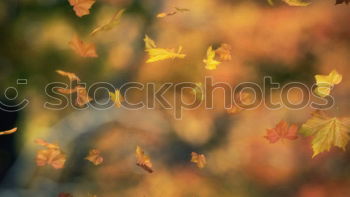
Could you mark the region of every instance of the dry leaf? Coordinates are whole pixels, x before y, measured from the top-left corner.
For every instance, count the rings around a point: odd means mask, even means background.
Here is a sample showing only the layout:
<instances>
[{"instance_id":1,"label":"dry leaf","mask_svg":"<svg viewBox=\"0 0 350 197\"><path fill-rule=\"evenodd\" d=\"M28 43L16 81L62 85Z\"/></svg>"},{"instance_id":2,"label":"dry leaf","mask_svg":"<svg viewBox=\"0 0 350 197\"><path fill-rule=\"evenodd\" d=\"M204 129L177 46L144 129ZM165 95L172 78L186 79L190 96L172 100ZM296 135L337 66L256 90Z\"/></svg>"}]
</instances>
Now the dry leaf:
<instances>
[{"instance_id":1,"label":"dry leaf","mask_svg":"<svg viewBox=\"0 0 350 197\"><path fill-rule=\"evenodd\" d=\"M95 165L96 165L96 166L101 164L102 162L103 164L103 160L104 160L102 156L100 156L100 151L96 149L93 149L89 151L89 154L85 159L89 161Z\"/></svg>"},{"instance_id":2,"label":"dry leaf","mask_svg":"<svg viewBox=\"0 0 350 197\"><path fill-rule=\"evenodd\" d=\"M253 101L253 94L245 92L240 92L240 93L235 95L236 98L235 101L234 105L229 109L226 111L230 114L236 114L245 110L245 109L239 106L240 105L248 105L252 103Z\"/></svg>"},{"instance_id":3,"label":"dry leaf","mask_svg":"<svg viewBox=\"0 0 350 197\"><path fill-rule=\"evenodd\" d=\"M204 168L206 165L206 158L204 154L200 154L193 152L191 154L191 162L196 163L197 167L200 168Z\"/></svg>"},{"instance_id":4,"label":"dry leaf","mask_svg":"<svg viewBox=\"0 0 350 197\"><path fill-rule=\"evenodd\" d=\"M82 57L88 57L95 58L99 56L97 55L95 45L91 43L85 43L81 40L77 37L79 36L74 36L70 42L69 43L70 47L79 55Z\"/></svg>"},{"instance_id":5,"label":"dry leaf","mask_svg":"<svg viewBox=\"0 0 350 197\"><path fill-rule=\"evenodd\" d=\"M2 131L1 130L0 135L8 135L16 132L17 130L17 128L14 128L10 130Z\"/></svg>"},{"instance_id":6,"label":"dry leaf","mask_svg":"<svg viewBox=\"0 0 350 197\"><path fill-rule=\"evenodd\" d=\"M152 165L150 158L146 155L145 154L143 150L138 146L137 145L135 153L137 162L136 163L137 165L145 170L150 173L152 173L153 172Z\"/></svg>"},{"instance_id":7,"label":"dry leaf","mask_svg":"<svg viewBox=\"0 0 350 197\"><path fill-rule=\"evenodd\" d=\"M335 146L345 150L347 144L348 144L350 137L350 118L344 118L340 119L335 117L331 118L321 111L317 111L313 113L311 118L307 122L303 124L299 132L305 136L313 136L312 142L313 156L314 157L320 153L325 151L329 151L332 146Z\"/></svg>"},{"instance_id":8,"label":"dry leaf","mask_svg":"<svg viewBox=\"0 0 350 197\"><path fill-rule=\"evenodd\" d=\"M215 59L215 52L212 48L212 46L210 46L207 51L207 58L202 61L206 64L205 68L208 70L215 70L217 67L221 62L220 62L216 60Z\"/></svg>"},{"instance_id":9,"label":"dry leaf","mask_svg":"<svg viewBox=\"0 0 350 197\"><path fill-rule=\"evenodd\" d=\"M90 34L91 36L95 35L99 32L104 31L108 31L112 29L119 24L122 16L125 11L124 9L121 10L115 13L110 21L106 24L100 26L94 29Z\"/></svg>"},{"instance_id":10,"label":"dry leaf","mask_svg":"<svg viewBox=\"0 0 350 197\"><path fill-rule=\"evenodd\" d=\"M80 79L80 78L73 73L67 72L60 70L56 70L57 73L63 76L68 77L71 82L74 81L78 81L79 83Z\"/></svg>"},{"instance_id":11,"label":"dry leaf","mask_svg":"<svg viewBox=\"0 0 350 197\"><path fill-rule=\"evenodd\" d=\"M295 140L298 138L297 134L298 128L297 126L293 124L288 127L288 123L286 121L282 120L274 127L276 128L268 129L267 130L267 135L263 137L265 138L271 143L275 143L281 140L283 141L284 139Z\"/></svg>"},{"instance_id":12,"label":"dry leaf","mask_svg":"<svg viewBox=\"0 0 350 197\"><path fill-rule=\"evenodd\" d=\"M63 168L66 160L66 156L65 155L62 151L58 145L54 144L47 143L47 142L41 139L37 139L36 142L38 144L42 146L46 147L46 149L40 150L37 152L36 157L36 162L37 166L43 166L50 165L54 168L56 169L60 169Z\"/></svg>"},{"instance_id":13,"label":"dry leaf","mask_svg":"<svg viewBox=\"0 0 350 197\"><path fill-rule=\"evenodd\" d=\"M337 72L338 71L334 70L328 75L315 75L316 82L317 88L315 89L315 93L320 96L323 97L325 97L329 95L331 90L332 89L334 85L339 84L342 80L342 75Z\"/></svg>"},{"instance_id":14,"label":"dry leaf","mask_svg":"<svg viewBox=\"0 0 350 197\"><path fill-rule=\"evenodd\" d=\"M115 90L115 92L114 93L110 92L109 93L110 98L114 103L117 108L120 108L123 101L124 100L119 90Z\"/></svg>"},{"instance_id":15,"label":"dry leaf","mask_svg":"<svg viewBox=\"0 0 350 197\"><path fill-rule=\"evenodd\" d=\"M95 2L95 0L68 0L70 5L73 6L73 9L75 13L78 17L81 17L85 15L87 15L91 12L89 10L91 7Z\"/></svg>"},{"instance_id":16,"label":"dry leaf","mask_svg":"<svg viewBox=\"0 0 350 197\"><path fill-rule=\"evenodd\" d=\"M230 45L223 43L225 44L221 44L221 46L217 49L215 51L221 61L230 61L232 59L231 52L232 49Z\"/></svg>"}]
</instances>

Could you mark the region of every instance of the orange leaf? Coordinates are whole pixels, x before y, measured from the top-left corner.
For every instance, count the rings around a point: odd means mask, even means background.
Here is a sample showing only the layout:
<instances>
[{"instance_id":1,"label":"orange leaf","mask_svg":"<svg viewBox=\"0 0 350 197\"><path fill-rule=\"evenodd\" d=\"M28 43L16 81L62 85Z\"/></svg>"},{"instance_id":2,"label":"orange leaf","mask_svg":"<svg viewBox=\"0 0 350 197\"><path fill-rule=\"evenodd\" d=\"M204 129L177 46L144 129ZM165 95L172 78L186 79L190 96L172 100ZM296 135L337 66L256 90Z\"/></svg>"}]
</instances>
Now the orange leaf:
<instances>
[{"instance_id":1,"label":"orange leaf","mask_svg":"<svg viewBox=\"0 0 350 197\"><path fill-rule=\"evenodd\" d=\"M69 43L70 47L78 54L83 57L88 57L95 58L99 56L97 55L95 45L91 43L85 43L81 40L77 37L79 36L74 36L70 42Z\"/></svg>"},{"instance_id":2,"label":"orange leaf","mask_svg":"<svg viewBox=\"0 0 350 197\"><path fill-rule=\"evenodd\" d=\"M37 166L43 166L50 165L54 168L56 169L60 169L63 168L66 160L66 156L65 155L62 151L58 145L54 144L47 143L47 142L41 139L37 139L35 142L40 145L46 147L46 149L40 150L37 153L36 158L36 162Z\"/></svg>"},{"instance_id":3,"label":"orange leaf","mask_svg":"<svg viewBox=\"0 0 350 197\"><path fill-rule=\"evenodd\" d=\"M93 100L92 98L88 96L87 90L83 87L79 86L76 87L77 91L77 95L76 104L80 107L84 106L85 105Z\"/></svg>"},{"instance_id":4,"label":"orange leaf","mask_svg":"<svg viewBox=\"0 0 350 197\"><path fill-rule=\"evenodd\" d=\"M0 132L0 135L8 135L13 133L17 131L17 128L13 128L13 129L5 131Z\"/></svg>"},{"instance_id":5,"label":"orange leaf","mask_svg":"<svg viewBox=\"0 0 350 197\"><path fill-rule=\"evenodd\" d=\"M230 61L232 59L231 52L231 46L227 44L223 43L224 44L221 44L220 48L216 49L215 51L216 53L219 57L220 61Z\"/></svg>"},{"instance_id":6,"label":"orange leaf","mask_svg":"<svg viewBox=\"0 0 350 197\"><path fill-rule=\"evenodd\" d=\"M77 75L73 73L67 72L60 70L56 70L57 73L63 76L68 77L70 81L75 81L75 80L79 82L80 80L80 79Z\"/></svg>"},{"instance_id":7,"label":"orange leaf","mask_svg":"<svg viewBox=\"0 0 350 197\"><path fill-rule=\"evenodd\" d=\"M95 149L91 149L93 150L90 150L89 154L85 159L91 162L95 165L96 165L96 166L101 164L102 162L103 164L103 159L104 161L103 157L100 156L100 151Z\"/></svg>"},{"instance_id":8,"label":"orange leaf","mask_svg":"<svg viewBox=\"0 0 350 197\"><path fill-rule=\"evenodd\" d=\"M206 164L206 158L204 154L200 154L193 152L191 154L191 162L196 163L197 167L200 168L204 168Z\"/></svg>"},{"instance_id":9,"label":"orange leaf","mask_svg":"<svg viewBox=\"0 0 350 197\"><path fill-rule=\"evenodd\" d=\"M81 17L85 15L87 15L91 12L89 10L91 7L95 2L95 0L68 0L70 5L73 6L73 9L75 13L78 17Z\"/></svg>"},{"instance_id":10,"label":"orange leaf","mask_svg":"<svg viewBox=\"0 0 350 197\"><path fill-rule=\"evenodd\" d=\"M153 172L152 165L150 158L146 155L145 154L143 150L138 146L137 145L135 153L137 161L136 165L137 164L140 167L147 171L147 172L151 173Z\"/></svg>"},{"instance_id":11,"label":"orange leaf","mask_svg":"<svg viewBox=\"0 0 350 197\"><path fill-rule=\"evenodd\" d=\"M281 139L282 140L284 139L295 140L298 138L297 133L298 128L297 126L293 124L288 128L288 124L286 121L282 120L274 127L276 128L268 129L267 130L267 135L263 137L265 138L271 143L275 143Z\"/></svg>"}]
</instances>

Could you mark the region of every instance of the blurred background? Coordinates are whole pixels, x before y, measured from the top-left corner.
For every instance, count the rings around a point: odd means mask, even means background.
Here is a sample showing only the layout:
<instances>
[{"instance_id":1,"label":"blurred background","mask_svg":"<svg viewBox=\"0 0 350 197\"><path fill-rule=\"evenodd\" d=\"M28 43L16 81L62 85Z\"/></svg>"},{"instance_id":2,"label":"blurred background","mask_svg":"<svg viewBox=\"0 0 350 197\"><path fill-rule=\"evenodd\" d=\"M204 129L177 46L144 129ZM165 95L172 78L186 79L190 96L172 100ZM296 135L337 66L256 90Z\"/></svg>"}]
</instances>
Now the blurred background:
<instances>
[{"instance_id":1,"label":"blurred background","mask_svg":"<svg viewBox=\"0 0 350 197\"><path fill-rule=\"evenodd\" d=\"M262 85L264 76L272 76L273 81L282 85L295 80L312 87L315 74L327 74L334 68L344 75L343 82L332 91L336 104L331 113L337 116L350 116L349 101L350 78L346 75L350 70L350 7L344 4L335 6L335 0L313 1L309 7L291 7L276 0L274 7L262 0L99 0L92 6L90 15L77 18L67 0L1 0L0 5L0 76L1 108L0 131L19 127L15 134L0 137L0 197L32 196L41 197L56 196L63 191L79 197L94 195L101 197L129 196L156 197L281 197L350 197L350 151L344 152L335 148L312 159L310 137L271 144L263 138L267 128L272 128L281 120L300 125L306 121L313 110L308 107L296 110L290 110L284 107L277 110L268 110L264 106L230 115L224 108L223 92L219 90L214 93L214 109L207 110L202 106L194 110L185 110L181 120L174 119L172 110L163 110L161 106L151 110L144 109L135 111L122 109L95 110L91 108L80 110L69 107L62 110L44 109L45 102L54 102L45 92L45 86L52 81L64 82L68 81L54 72L58 69L76 73L88 86L99 81L112 83L117 88L127 82L135 81L142 83L153 82L160 85L166 82L203 82L206 76L211 76L215 81L228 83L233 86L241 82L251 81ZM35 152L41 148L33 142L39 137L60 145L69 158L64 169L55 170L50 167L35 167ZM143 39L146 33L162 48L173 48L182 45L187 56L183 59L167 60L146 65ZM205 71L203 62L208 46L218 47L222 42L232 46L232 60L219 65L218 70ZM81 58L70 49L68 43L76 33L85 41L96 43L98 58ZM136 166L134 153L136 145L140 145L152 159L155 172L151 175ZM118 26L112 30L88 37L91 30L109 20L115 12L124 8L126 12ZM103 164L97 167L83 159L91 148L99 149L105 160ZM199 169L189 161L192 151L206 154L208 165L203 169ZM155 17L160 12L172 11L173 7L187 8L191 11L160 19ZM135 102L146 99L144 92L130 91L127 98ZM15 112L8 112L6 106L19 109L23 99L28 99L31 103L23 109ZM302 95L297 91L291 91L293 101L298 102ZM95 100L102 100L108 97L106 92L98 92ZM281 90L275 90L271 97L277 101ZM27 85L17 85L17 79L27 79ZM15 87L19 92L11 91L7 87ZM169 101L174 96L167 94Z\"/></svg>"}]
</instances>

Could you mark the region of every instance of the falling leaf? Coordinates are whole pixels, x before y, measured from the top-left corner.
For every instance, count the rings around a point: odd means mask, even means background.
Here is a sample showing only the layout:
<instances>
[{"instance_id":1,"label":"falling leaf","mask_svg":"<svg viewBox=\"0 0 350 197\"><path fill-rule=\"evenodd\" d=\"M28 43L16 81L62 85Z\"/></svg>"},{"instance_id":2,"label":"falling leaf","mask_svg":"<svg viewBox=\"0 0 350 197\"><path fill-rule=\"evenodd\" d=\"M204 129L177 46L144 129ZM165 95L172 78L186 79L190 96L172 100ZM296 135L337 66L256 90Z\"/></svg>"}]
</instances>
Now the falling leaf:
<instances>
[{"instance_id":1,"label":"falling leaf","mask_svg":"<svg viewBox=\"0 0 350 197\"><path fill-rule=\"evenodd\" d=\"M178 58L182 59L185 58L186 55L185 54L181 54L182 48L180 45L176 53L175 50L176 49L170 49L156 48L156 45L154 41L146 35L144 39L145 43L145 51L149 54L149 58L146 62L146 63L150 63L167 59L171 59Z\"/></svg>"},{"instance_id":2,"label":"falling leaf","mask_svg":"<svg viewBox=\"0 0 350 197\"><path fill-rule=\"evenodd\" d=\"M206 158L204 154L200 154L193 152L191 154L191 162L196 163L197 167L200 168L204 168L206 164Z\"/></svg>"},{"instance_id":3,"label":"falling leaf","mask_svg":"<svg viewBox=\"0 0 350 197\"><path fill-rule=\"evenodd\" d=\"M66 160L66 156L65 155L62 151L58 145L54 144L47 143L47 142L41 139L37 139L35 142L40 145L46 147L46 149L40 150L37 152L36 157L36 162L37 166L43 166L50 165L55 169L59 169L63 168Z\"/></svg>"},{"instance_id":4,"label":"falling leaf","mask_svg":"<svg viewBox=\"0 0 350 197\"><path fill-rule=\"evenodd\" d=\"M265 138L271 143L275 143L279 141L281 138L282 142L284 139L294 140L298 138L297 133L298 128L297 126L293 124L288 127L288 123L286 121L282 120L274 127L276 128L268 129L267 130L267 135L263 137Z\"/></svg>"},{"instance_id":5,"label":"falling leaf","mask_svg":"<svg viewBox=\"0 0 350 197\"><path fill-rule=\"evenodd\" d=\"M70 5L73 6L73 9L75 13L78 17L81 17L85 15L87 15L91 12L89 10L91 7L95 2L95 0L68 0Z\"/></svg>"},{"instance_id":6,"label":"falling leaf","mask_svg":"<svg viewBox=\"0 0 350 197\"><path fill-rule=\"evenodd\" d=\"M17 128L14 128L10 130L2 131L1 130L0 135L8 135L16 132L17 130Z\"/></svg>"},{"instance_id":7,"label":"falling leaf","mask_svg":"<svg viewBox=\"0 0 350 197\"><path fill-rule=\"evenodd\" d=\"M350 118L342 118L340 119L336 117L330 117L321 111L317 111L313 113L311 118L307 122L303 124L299 132L305 136L313 136L312 142L313 156L314 157L320 153L325 151L329 151L332 146L335 146L345 150L347 144L348 144L350 137Z\"/></svg>"},{"instance_id":8,"label":"falling leaf","mask_svg":"<svg viewBox=\"0 0 350 197\"><path fill-rule=\"evenodd\" d=\"M146 62L146 63L150 63L159 61L169 59L173 59L178 58L182 59L185 58L186 55L181 53L182 49L182 47L180 46L177 51L176 53L175 50L176 49L172 49L154 48L146 50L148 53L150 57L149 58Z\"/></svg>"},{"instance_id":9,"label":"falling leaf","mask_svg":"<svg viewBox=\"0 0 350 197\"><path fill-rule=\"evenodd\" d=\"M93 149L89 151L89 154L85 159L91 162L95 165L96 165L96 166L101 164L102 162L103 164L103 160L104 160L102 156L100 156L100 151L96 149Z\"/></svg>"},{"instance_id":10,"label":"falling leaf","mask_svg":"<svg viewBox=\"0 0 350 197\"><path fill-rule=\"evenodd\" d=\"M177 12L175 11L171 11L173 12L165 12L167 13L164 12L157 14L157 18L163 18L169 16L171 16L177 14Z\"/></svg>"},{"instance_id":11,"label":"falling leaf","mask_svg":"<svg viewBox=\"0 0 350 197\"><path fill-rule=\"evenodd\" d=\"M175 9L174 11L166 12L159 13L157 16L157 18L163 18L165 17L174 15L180 12L187 12L191 10L184 8L179 8L175 7L174 9Z\"/></svg>"},{"instance_id":12,"label":"falling leaf","mask_svg":"<svg viewBox=\"0 0 350 197\"><path fill-rule=\"evenodd\" d=\"M338 71L334 70L328 75L315 75L316 82L317 88L315 89L315 93L320 96L323 97L325 97L329 95L331 90L332 89L334 85L339 84L342 80L342 75L337 72Z\"/></svg>"},{"instance_id":13,"label":"falling leaf","mask_svg":"<svg viewBox=\"0 0 350 197\"><path fill-rule=\"evenodd\" d=\"M344 3L349 4L350 2L350 0L336 0L336 4L340 4Z\"/></svg>"},{"instance_id":14,"label":"falling leaf","mask_svg":"<svg viewBox=\"0 0 350 197\"><path fill-rule=\"evenodd\" d=\"M230 61L232 58L231 54L231 50L232 50L230 45L223 43L225 44L221 44L221 46L217 49L215 50L216 54L217 55L218 55L220 60L223 61Z\"/></svg>"},{"instance_id":15,"label":"falling leaf","mask_svg":"<svg viewBox=\"0 0 350 197\"><path fill-rule=\"evenodd\" d=\"M56 70L57 73L63 76L68 77L70 81L78 81L79 83L80 79L77 75L73 73L67 72L60 70Z\"/></svg>"},{"instance_id":16,"label":"falling leaf","mask_svg":"<svg viewBox=\"0 0 350 197\"><path fill-rule=\"evenodd\" d=\"M72 89L66 88L57 88L57 91L63 94L69 94L67 95L77 92L77 89L76 88Z\"/></svg>"},{"instance_id":17,"label":"falling leaf","mask_svg":"<svg viewBox=\"0 0 350 197\"><path fill-rule=\"evenodd\" d=\"M271 6L275 5L274 4L273 0L267 0L268 4Z\"/></svg>"},{"instance_id":18,"label":"falling leaf","mask_svg":"<svg viewBox=\"0 0 350 197\"><path fill-rule=\"evenodd\" d=\"M151 173L153 172L152 165L150 158L146 155L145 154L143 150L138 146L136 147L136 151L135 153L137 162L136 164L140 167L147 171L147 172Z\"/></svg>"},{"instance_id":19,"label":"falling leaf","mask_svg":"<svg viewBox=\"0 0 350 197\"><path fill-rule=\"evenodd\" d=\"M77 87L77 95L76 104L80 107L81 107L92 101L93 99L90 97L88 95L86 88L85 88L81 86L77 86L76 89Z\"/></svg>"},{"instance_id":20,"label":"falling leaf","mask_svg":"<svg viewBox=\"0 0 350 197\"><path fill-rule=\"evenodd\" d=\"M77 37L79 36L74 36L70 42L69 43L70 47L79 55L82 57L88 57L95 58L99 56L97 55L95 45L90 43L85 43L81 40Z\"/></svg>"},{"instance_id":21,"label":"falling leaf","mask_svg":"<svg viewBox=\"0 0 350 197\"><path fill-rule=\"evenodd\" d=\"M110 92L109 93L110 98L114 103L117 108L120 108L123 101L124 100L119 90L115 90L115 92L114 93Z\"/></svg>"},{"instance_id":22,"label":"falling leaf","mask_svg":"<svg viewBox=\"0 0 350 197\"><path fill-rule=\"evenodd\" d=\"M91 36L95 35L99 32L104 31L108 31L112 29L119 24L122 16L125 11L125 9L123 9L115 13L110 21L106 24L100 26L94 29L90 34Z\"/></svg>"},{"instance_id":23,"label":"falling leaf","mask_svg":"<svg viewBox=\"0 0 350 197\"><path fill-rule=\"evenodd\" d=\"M156 45L154 41L147 35L145 35L144 42L145 42L145 46L146 50L154 48L156 48Z\"/></svg>"},{"instance_id":24,"label":"falling leaf","mask_svg":"<svg viewBox=\"0 0 350 197\"><path fill-rule=\"evenodd\" d=\"M306 2L301 1L303 0L283 0L285 3L291 6L298 6L302 7L303 6L307 6L311 4L312 3Z\"/></svg>"},{"instance_id":25,"label":"falling leaf","mask_svg":"<svg viewBox=\"0 0 350 197\"><path fill-rule=\"evenodd\" d=\"M62 193L59 193L58 197L72 197L74 196L68 193L60 192Z\"/></svg>"},{"instance_id":26,"label":"falling leaf","mask_svg":"<svg viewBox=\"0 0 350 197\"><path fill-rule=\"evenodd\" d=\"M215 70L217 67L221 62L220 62L216 60L215 59L215 52L212 48L212 46L210 46L207 51L207 59L205 59L202 61L206 64L205 68L208 70Z\"/></svg>"}]
</instances>

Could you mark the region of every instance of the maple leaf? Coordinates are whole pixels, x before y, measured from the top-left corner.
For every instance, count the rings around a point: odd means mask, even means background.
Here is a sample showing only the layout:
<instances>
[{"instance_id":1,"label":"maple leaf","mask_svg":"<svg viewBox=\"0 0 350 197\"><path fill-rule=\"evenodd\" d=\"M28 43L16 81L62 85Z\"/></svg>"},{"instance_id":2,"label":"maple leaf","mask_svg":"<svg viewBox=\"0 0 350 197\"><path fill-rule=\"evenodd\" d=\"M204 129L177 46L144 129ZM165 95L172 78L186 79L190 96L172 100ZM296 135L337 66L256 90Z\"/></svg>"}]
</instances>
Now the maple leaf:
<instances>
[{"instance_id":1,"label":"maple leaf","mask_svg":"<svg viewBox=\"0 0 350 197\"><path fill-rule=\"evenodd\" d=\"M82 57L86 57L95 58L99 56L97 55L95 45L91 43L85 43L81 40L77 37L79 36L74 36L70 42L69 43L70 47L79 55Z\"/></svg>"},{"instance_id":2,"label":"maple leaf","mask_svg":"<svg viewBox=\"0 0 350 197\"><path fill-rule=\"evenodd\" d=\"M329 95L331 90L332 89L334 85L339 84L342 80L342 75L340 74L335 70L334 70L328 75L315 75L315 77L317 88L315 89L315 93L320 96L323 97L325 97Z\"/></svg>"},{"instance_id":3,"label":"maple leaf","mask_svg":"<svg viewBox=\"0 0 350 197\"><path fill-rule=\"evenodd\" d=\"M191 162L196 164L198 168L204 168L206 164L206 158L204 154L200 154L193 152L191 154Z\"/></svg>"},{"instance_id":4,"label":"maple leaf","mask_svg":"<svg viewBox=\"0 0 350 197\"><path fill-rule=\"evenodd\" d=\"M350 2L350 0L336 0L336 4L340 4L344 3L349 4Z\"/></svg>"},{"instance_id":5,"label":"maple leaf","mask_svg":"<svg viewBox=\"0 0 350 197\"><path fill-rule=\"evenodd\" d=\"M89 151L89 154L85 159L89 161L95 165L96 165L96 166L101 164L102 162L103 164L103 160L104 160L102 156L100 156L100 151L96 149L93 149Z\"/></svg>"},{"instance_id":6,"label":"maple leaf","mask_svg":"<svg viewBox=\"0 0 350 197\"><path fill-rule=\"evenodd\" d=\"M212 46L210 46L207 51L207 58L202 61L206 64L205 68L208 70L214 70L218 67L216 66L222 63L216 60L215 59L215 52L212 48Z\"/></svg>"},{"instance_id":7,"label":"maple leaf","mask_svg":"<svg viewBox=\"0 0 350 197\"><path fill-rule=\"evenodd\" d=\"M297 133L298 128L297 126L293 124L288 127L288 123L286 121L282 120L274 127L276 128L268 129L267 130L267 135L263 137L265 138L271 143L275 143L279 141L281 138L281 140L285 139L294 140L298 138Z\"/></svg>"},{"instance_id":8,"label":"maple leaf","mask_svg":"<svg viewBox=\"0 0 350 197\"><path fill-rule=\"evenodd\" d=\"M156 48L156 44L155 44L154 40L153 40L147 35L145 35L144 41L145 43L145 47L147 51L147 49Z\"/></svg>"},{"instance_id":9,"label":"maple leaf","mask_svg":"<svg viewBox=\"0 0 350 197\"><path fill-rule=\"evenodd\" d=\"M40 145L46 147L46 149L40 150L37 152L36 157L36 162L37 166L43 166L50 165L55 169L59 169L63 168L66 160L66 156L62 151L58 145L49 143L41 139L37 139L35 142Z\"/></svg>"},{"instance_id":10,"label":"maple leaf","mask_svg":"<svg viewBox=\"0 0 350 197\"><path fill-rule=\"evenodd\" d=\"M68 77L70 81L78 81L79 83L80 79L76 74L70 72L66 72L61 70L56 70L57 73L63 76Z\"/></svg>"},{"instance_id":11,"label":"maple leaf","mask_svg":"<svg viewBox=\"0 0 350 197\"><path fill-rule=\"evenodd\" d=\"M0 135L8 135L16 132L17 130L17 128L14 128L9 130L3 131L2 132L1 130Z\"/></svg>"},{"instance_id":12,"label":"maple leaf","mask_svg":"<svg viewBox=\"0 0 350 197\"><path fill-rule=\"evenodd\" d=\"M135 153L137 161L136 164L143 169L150 173L152 173L153 172L152 165L150 158L146 155L145 154L143 150L142 151L141 147L137 146L136 149Z\"/></svg>"},{"instance_id":13,"label":"maple leaf","mask_svg":"<svg viewBox=\"0 0 350 197\"><path fill-rule=\"evenodd\" d=\"M123 9L115 13L110 21L106 24L100 26L94 29L90 34L92 36L98 33L99 32L104 31L108 31L112 29L119 24L122 16L125 11L125 9Z\"/></svg>"},{"instance_id":14,"label":"maple leaf","mask_svg":"<svg viewBox=\"0 0 350 197\"><path fill-rule=\"evenodd\" d=\"M231 50L232 50L230 45L223 43L219 48L215 50L215 53L220 57L218 58L222 61L230 61L232 58L231 54Z\"/></svg>"},{"instance_id":15,"label":"maple leaf","mask_svg":"<svg viewBox=\"0 0 350 197\"><path fill-rule=\"evenodd\" d=\"M310 5L312 3L306 2L301 1L303 0L284 0L282 1L291 6L297 6L301 7Z\"/></svg>"},{"instance_id":16,"label":"maple leaf","mask_svg":"<svg viewBox=\"0 0 350 197\"><path fill-rule=\"evenodd\" d=\"M124 100L119 90L115 90L115 92L114 93L110 92L109 93L110 98L114 103L114 105L118 108L120 108L123 101Z\"/></svg>"},{"instance_id":17,"label":"maple leaf","mask_svg":"<svg viewBox=\"0 0 350 197\"><path fill-rule=\"evenodd\" d=\"M320 153L325 151L329 151L332 146L335 146L345 150L346 146L348 143L350 138L349 134L350 128L350 118L344 118L340 119L336 117L330 117L321 111L317 111L313 113L311 118L307 122L303 124L299 132L305 136L313 136L312 142L313 156L314 157Z\"/></svg>"},{"instance_id":18,"label":"maple leaf","mask_svg":"<svg viewBox=\"0 0 350 197\"><path fill-rule=\"evenodd\" d=\"M87 15L91 12L89 10L91 7L95 2L95 0L68 0L70 5L73 6L73 9L75 13L78 17L81 17L85 15Z\"/></svg>"}]
</instances>

